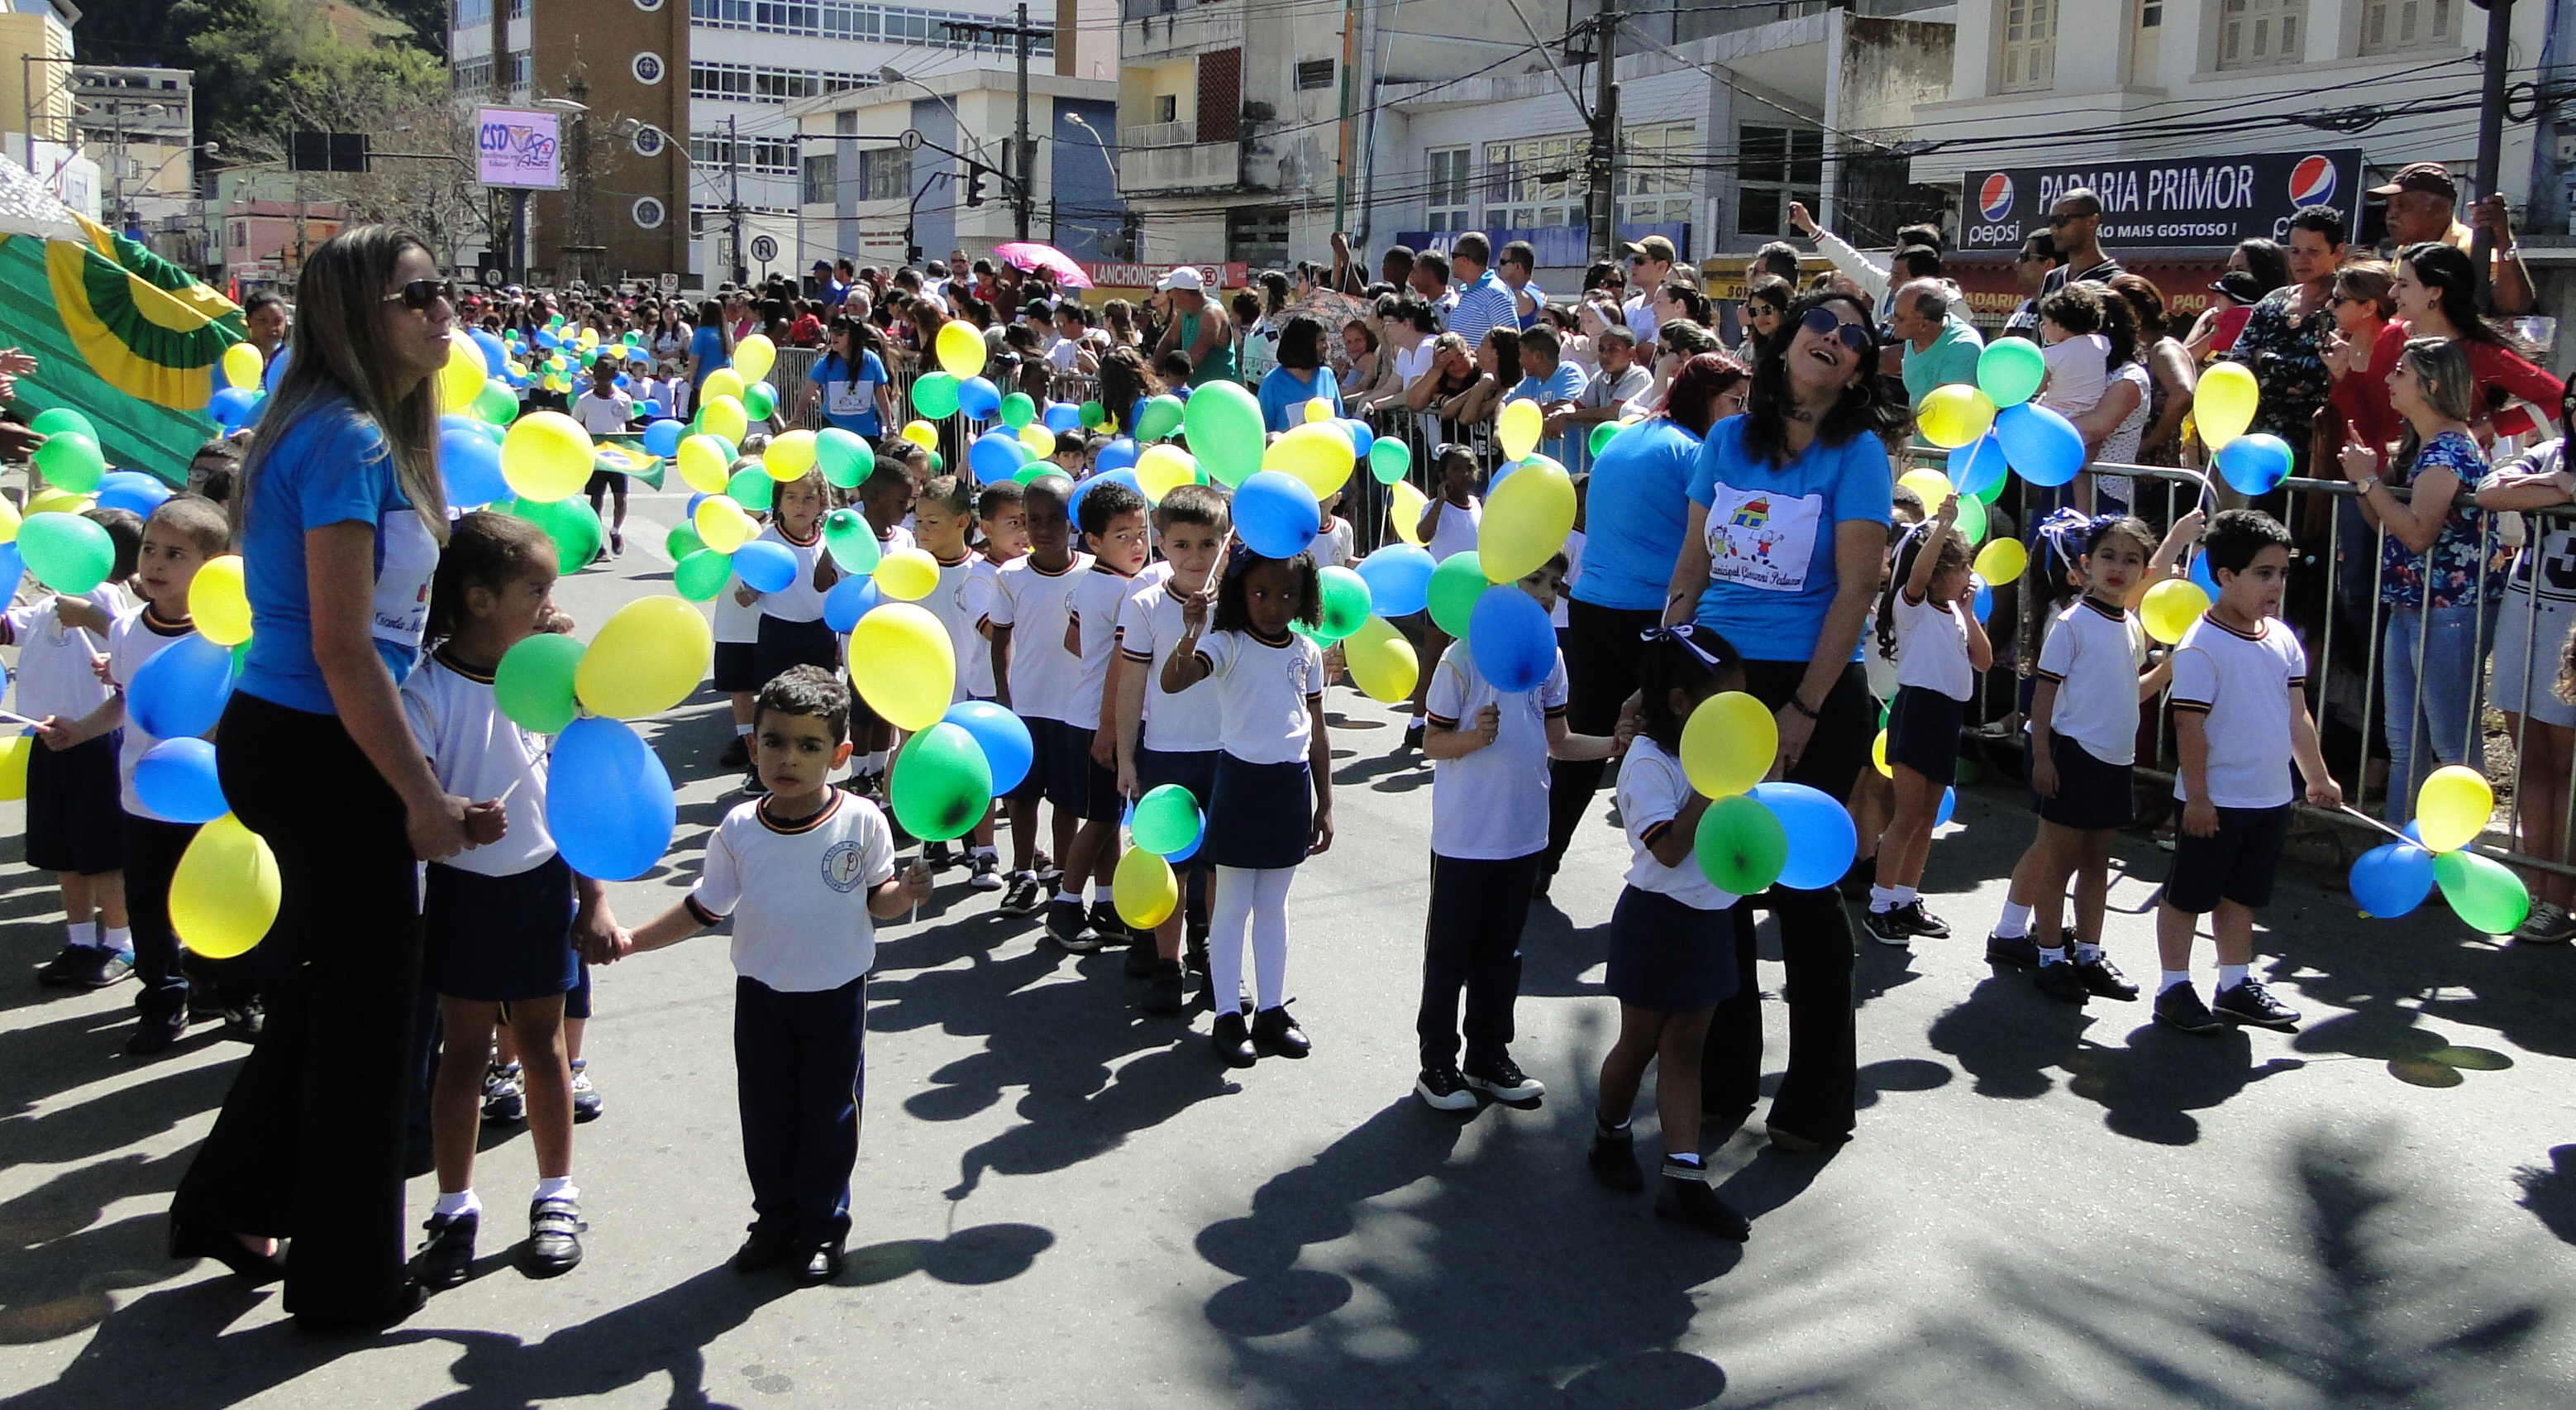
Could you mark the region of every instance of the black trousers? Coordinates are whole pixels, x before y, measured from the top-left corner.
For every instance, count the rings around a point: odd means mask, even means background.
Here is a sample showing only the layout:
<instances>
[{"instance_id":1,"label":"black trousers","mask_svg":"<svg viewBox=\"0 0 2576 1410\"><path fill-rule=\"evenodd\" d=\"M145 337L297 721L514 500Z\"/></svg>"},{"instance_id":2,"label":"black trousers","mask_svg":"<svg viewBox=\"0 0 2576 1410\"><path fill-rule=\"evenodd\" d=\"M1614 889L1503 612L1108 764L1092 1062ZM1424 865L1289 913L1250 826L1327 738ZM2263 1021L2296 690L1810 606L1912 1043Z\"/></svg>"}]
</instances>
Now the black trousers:
<instances>
[{"instance_id":1,"label":"black trousers","mask_svg":"<svg viewBox=\"0 0 2576 1410\"><path fill-rule=\"evenodd\" d=\"M1661 623L1657 609L1614 609L1568 598L1568 627L1560 636L1568 677L1567 728L1578 734L1608 735L1615 730L1621 706L1637 689L1637 665L1643 645L1640 633ZM1556 872L1584 815L1590 810L1608 765L1608 760L1551 760L1549 841L1540 872L1549 877Z\"/></svg>"},{"instance_id":2,"label":"black trousers","mask_svg":"<svg viewBox=\"0 0 2576 1410\"><path fill-rule=\"evenodd\" d=\"M1806 891L1774 886L1757 901L1777 918L1787 975L1782 997L1789 1008L1789 1051L1784 1076L1773 1101L1768 1123L1796 1135L1826 1142L1848 1136L1855 1122L1856 1032L1852 994L1854 944L1848 914L1834 888ZM1760 1099L1764 1044L1760 989L1756 982L1752 907L1735 908L1740 989L1714 1011L1703 1053L1703 1108L1718 1139L1749 1116ZM1863 668L1853 663L1836 681L1821 707L1808 747L1787 779L1846 798L1874 733ZM1804 678L1807 662L1746 662L1747 690L1776 711Z\"/></svg>"},{"instance_id":3,"label":"black trousers","mask_svg":"<svg viewBox=\"0 0 2576 1410\"><path fill-rule=\"evenodd\" d=\"M181 968L181 949L169 916L169 891L178 863L199 829L197 825L172 823L127 814L124 819L125 892L134 947L134 967L142 988L136 1004L146 1018L166 1018L186 1008L189 984Z\"/></svg>"},{"instance_id":4,"label":"black trousers","mask_svg":"<svg viewBox=\"0 0 2576 1410\"><path fill-rule=\"evenodd\" d=\"M290 1237L284 1302L288 1311L354 1319L394 1304L405 1284L403 1158L407 1081L422 951L416 873L402 805L336 717L296 710L236 692L223 715L217 752L220 782L241 821L268 842L280 867L283 906L259 950L267 1023L172 1202L173 1226L198 1233Z\"/></svg>"},{"instance_id":5,"label":"black trousers","mask_svg":"<svg viewBox=\"0 0 2576 1410\"><path fill-rule=\"evenodd\" d=\"M754 1199L755 1227L810 1244L841 1240L849 1230L850 1181L858 1150L864 1072L865 976L836 989L807 992L779 991L748 977L738 977L734 1034L742 1146Z\"/></svg>"},{"instance_id":6,"label":"black trousers","mask_svg":"<svg viewBox=\"0 0 2576 1410\"><path fill-rule=\"evenodd\" d=\"M1422 995L1417 1024L1422 1064L1427 1069L1455 1062L1460 1046L1459 1008L1462 989L1465 997L1465 1046L1470 1066L1504 1056L1514 1033L1514 1010L1522 965L1520 942L1543 854L1504 860L1472 860L1432 854L1431 893L1426 928Z\"/></svg>"}]
</instances>

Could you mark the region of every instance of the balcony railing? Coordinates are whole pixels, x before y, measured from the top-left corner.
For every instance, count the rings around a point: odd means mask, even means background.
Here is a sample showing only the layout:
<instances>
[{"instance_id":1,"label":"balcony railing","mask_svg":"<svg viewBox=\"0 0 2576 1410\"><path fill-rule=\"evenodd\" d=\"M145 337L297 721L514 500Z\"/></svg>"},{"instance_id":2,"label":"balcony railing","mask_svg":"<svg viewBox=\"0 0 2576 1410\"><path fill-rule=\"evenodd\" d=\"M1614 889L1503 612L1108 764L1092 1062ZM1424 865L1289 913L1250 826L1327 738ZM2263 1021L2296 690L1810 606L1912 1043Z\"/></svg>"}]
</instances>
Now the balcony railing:
<instances>
[{"instance_id":1,"label":"balcony railing","mask_svg":"<svg viewBox=\"0 0 2576 1410\"><path fill-rule=\"evenodd\" d=\"M1140 149L1130 146L1122 151L1119 167L1120 187L1123 192L1207 190L1240 186L1241 148L1235 143L1227 142Z\"/></svg>"},{"instance_id":2,"label":"balcony railing","mask_svg":"<svg viewBox=\"0 0 2576 1410\"><path fill-rule=\"evenodd\" d=\"M1174 121L1121 127L1120 146L1126 150L1187 146L1197 143L1195 120Z\"/></svg>"}]
</instances>

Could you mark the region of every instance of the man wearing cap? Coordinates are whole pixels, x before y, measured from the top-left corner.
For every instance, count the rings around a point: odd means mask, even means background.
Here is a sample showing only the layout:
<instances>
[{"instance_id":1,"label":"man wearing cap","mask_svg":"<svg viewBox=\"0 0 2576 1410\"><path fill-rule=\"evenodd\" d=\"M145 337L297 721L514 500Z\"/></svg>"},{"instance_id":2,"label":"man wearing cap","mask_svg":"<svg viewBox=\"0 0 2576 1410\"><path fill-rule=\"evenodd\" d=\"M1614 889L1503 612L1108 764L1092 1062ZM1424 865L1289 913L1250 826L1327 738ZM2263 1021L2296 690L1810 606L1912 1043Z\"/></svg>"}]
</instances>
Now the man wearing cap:
<instances>
[{"instance_id":1,"label":"man wearing cap","mask_svg":"<svg viewBox=\"0 0 2576 1410\"><path fill-rule=\"evenodd\" d=\"M1464 337L1471 351L1481 345L1488 332L1495 327L1517 330L1519 323L1510 290L1490 267L1492 248L1484 233L1470 231L1456 237L1450 253L1451 271L1461 285L1457 304L1450 317L1447 329Z\"/></svg>"},{"instance_id":2,"label":"man wearing cap","mask_svg":"<svg viewBox=\"0 0 2576 1410\"><path fill-rule=\"evenodd\" d=\"M2473 253L2474 227L2456 220L2457 182L2447 167L2439 162L2416 162L2401 169L2390 183L2369 190L2367 196L2385 203L2388 236L2396 252L2419 242L2446 242L2466 253ZM2501 193L2489 193L2473 209L2473 225L2491 230L2493 247L2490 281L2492 312L2514 317L2529 312L2533 303L2530 278L2510 229L2508 205Z\"/></svg>"},{"instance_id":3,"label":"man wearing cap","mask_svg":"<svg viewBox=\"0 0 2576 1410\"><path fill-rule=\"evenodd\" d=\"M1651 234L1640 241L1627 243L1623 247L1629 270L1629 287L1636 291L1623 305L1624 319L1640 348L1652 346L1658 334L1658 321L1652 310L1655 295L1671 271L1677 253L1669 238Z\"/></svg>"},{"instance_id":4,"label":"man wearing cap","mask_svg":"<svg viewBox=\"0 0 2576 1410\"><path fill-rule=\"evenodd\" d=\"M1191 364L1190 386L1197 387L1237 377L1232 332L1223 308L1206 297L1205 279L1196 267L1184 265L1173 268L1154 285L1157 291L1169 294L1174 316L1155 349L1155 360L1178 348Z\"/></svg>"}]
</instances>

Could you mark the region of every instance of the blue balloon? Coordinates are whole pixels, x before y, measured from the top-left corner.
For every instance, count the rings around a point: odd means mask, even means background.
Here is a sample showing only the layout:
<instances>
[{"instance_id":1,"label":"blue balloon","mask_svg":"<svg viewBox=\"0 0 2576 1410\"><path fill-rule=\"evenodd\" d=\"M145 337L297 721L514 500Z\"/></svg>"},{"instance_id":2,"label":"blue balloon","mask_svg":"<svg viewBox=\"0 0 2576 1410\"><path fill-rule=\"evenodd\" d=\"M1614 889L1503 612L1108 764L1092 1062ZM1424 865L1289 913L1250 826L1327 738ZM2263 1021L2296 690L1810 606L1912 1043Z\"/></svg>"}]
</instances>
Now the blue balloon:
<instances>
[{"instance_id":1,"label":"blue balloon","mask_svg":"<svg viewBox=\"0 0 2576 1410\"><path fill-rule=\"evenodd\" d=\"M281 346L269 360L262 379L262 391L273 394L288 365L290 354L286 346Z\"/></svg>"},{"instance_id":2,"label":"blue balloon","mask_svg":"<svg viewBox=\"0 0 2576 1410\"><path fill-rule=\"evenodd\" d=\"M144 754L135 766L133 782L137 796L146 808L168 821L190 824L209 823L230 810L217 778L215 745L199 737L163 739Z\"/></svg>"},{"instance_id":3,"label":"blue balloon","mask_svg":"<svg viewBox=\"0 0 2576 1410\"><path fill-rule=\"evenodd\" d=\"M258 395L249 389L227 386L213 393L206 408L207 414L219 423L227 427L239 426L259 399Z\"/></svg>"},{"instance_id":4,"label":"blue balloon","mask_svg":"<svg viewBox=\"0 0 2576 1410\"><path fill-rule=\"evenodd\" d=\"M965 379L959 384L957 399L960 410L971 419L981 421L991 420L998 412L1002 396L996 385L989 379L979 375Z\"/></svg>"},{"instance_id":5,"label":"blue balloon","mask_svg":"<svg viewBox=\"0 0 2576 1410\"><path fill-rule=\"evenodd\" d=\"M1009 792L1025 779L1034 757L1033 741L1025 721L1008 709L990 701L965 701L952 705L942 718L965 729L978 742L990 770L994 795L999 796Z\"/></svg>"},{"instance_id":6,"label":"blue balloon","mask_svg":"<svg viewBox=\"0 0 2576 1410\"><path fill-rule=\"evenodd\" d=\"M2259 496L2269 492L2290 474L2294 461L2293 448L2281 438L2267 434L2256 433L2238 436L2221 447L2216 458L2218 468L2229 485L2247 496Z\"/></svg>"},{"instance_id":7,"label":"blue balloon","mask_svg":"<svg viewBox=\"0 0 2576 1410\"><path fill-rule=\"evenodd\" d=\"M1955 787L1945 787L1942 799L1937 809L1934 821L1935 827L1946 826L1951 820L1955 812L1957 798Z\"/></svg>"},{"instance_id":8,"label":"blue balloon","mask_svg":"<svg viewBox=\"0 0 2576 1410\"><path fill-rule=\"evenodd\" d=\"M641 442L647 453L659 457L669 457L675 454L686 429L684 423L674 419L664 418L651 421L644 430Z\"/></svg>"},{"instance_id":9,"label":"blue balloon","mask_svg":"<svg viewBox=\"0 0 2576 1410\"><path fill-rule=\"evenodd\" d=\"M5 601L13 597L24 571L22 558L16 543L0 544L0 601Z\"/></svg>"},{"instance_id":10,"label":"blue balloon","mask_svg":"<svg viewBox=\"0 0 2576 1410\"><path fill-rule=\"evenodd\" d=\"M1295 477L1279 471L1259 471L1246 478L1236 491L1232 506L1235 530L1250 551L1268 558L1285 559L1307 549L1322 525L1320 509L1313 491Z\"/></svg>"},{"instance_id":11,"label":"blue balloon","mask_svg":"<svg viewBox=\"0 0 2576 1410\"><path fill-rule=\"evenodd\" d=\"M2436 880L2432 853L2410 844L2390 842L2369 850L2354 862L2349 875L2349 889L2358 908L2373 918L2394 918L2408 914L2422 902Z\"/></svg>"},{"instance_id":12,"label":"blue balloon","mask_svg":"<svg viewBox=\"0 0 2576 1410\"><path fill-rule=\"evenodd\" d=\"M1476 668L1499 692L1520 693L1537 689L1555 668L1558 657L1553 625L1546 609L1514 583L1488 587L1476 600L1471 612L1468 638Z\"/></svg>"},{"instance_id":13,"label":"blue balloon","mask_svg":"<svg viewBox=\"0 0 2576 1410\"><path fill-rule=\"evenodd\" d=\"M1068 511L1077 521L1081 504L1085 496L1094 488L1105 483L1115 483L1142 494L1141 486L1133 470L1124 468L1091 474L1077 485L1068 505Z\"/></svg>"},{"instance_id":14,"label":"blue balloon","mask_svg":"<svg viewBox=\"0 0 2576 1410\"><path fill-rule=\"evenodd\" d=\"M440 415L439 426L442 433L449 431L463 431L481 435L490 429L490 424L478 417L462 413L451 412Z\"/></svg>"},{"instance_id":15,"label":"blue balloon","mask_svg":"<svg viewBox=\"0 0 2576 1410\"><path fill-rule=\"evenodd\" d=\"M648 418L664 418L667 410L659 398L647 398L637 405L639 414Z\"/></svg>"},{"instance_id":16,"label":"blue balloon","mask_svg":"<svg viewBox=\"0 0 2576 1410\"><path fill-rule=\"evenodd\" d=\"M1177 868L1194 857L1204 842L1206 831L1203 825L1198 833L1194 835L1186 846L1172 853L1163 854L1167 865Z\"/></svg>"},{"instance_id":17,"label":"blue balloon","mask_svg":"<svg viewBox=\"0 0 2576 1410\"><path fill-rule=\"evenodd\" d=\"M1981 624L1988 620L1993 604L1993 594L1990 586L1979 577L1972 575L1971 579L1974 589L1971 605L1971 613L1975 620Z\"/></svg>"},{"instance_id":18,"label":"blue balloon","mask_svg":"<svg viewBox=\"0 0 2576 1410\"><path fill-rule=\"evenodd\" d=\"M2189 568L2189 579L2215 600L2221 590L2215 579L2210 559L2205 552L2195 552L2191 558Z\"/></svg>"},{"instance_id":19,"label":"blue balloon","mask_svg":"<svg viewBox=\"0 0 2576 1410\"><path fill-rule=\"evenodd\" d=\"M1080 409L1077 404L1065 402L1056 402L1048 405L1043 413L1042 422L1048 430L1061 434L1080 429Z\"/></svg>"},{"instance_id":20,"label":"blue balloon","mask_svg":"<svg viewBox=\"0 0 2576 1410\"><path fill-rule=\"evenodd\" d=\"M1027 449L1008 430L996 429L977 438L968 448L968 465L978 479L989 482L1013 478L1026 462L1021 455Z\"/></svg>"},{"instance_id":21,"label":"blue balloon","mask_svg":"<svg viewBox=\"0 0 2576 1410\"><path fill-rule=\"evenodd\" d=\"M480 432L445 430L439 435L440 459L450 504L469 506L510 500L516 496L502 473L501 448Z\"/></svg>"},{"instance_id":22,"label":"blue balloon","mask_svg":"<svg viewBox=\"0 0 2576 1410\"><path fill-rule=\"evenodd\" d=\"M1365 421L1354 418L1345 420L1342 424L1353 444L1355 457L1365 458L1374 444L1374 434Z\"/></svg>"},{"instance_id":23,"label":"blue balloon","mask_svg":"<svg viewBox=\"0 0 2576 1410\"><path fill-rule=\"evenodd\" d=\"M202 735L216 725L234 684L234 663L231 651L193 633L171 643L138 668L127 690L126 708L130 720L145 733L161 740Z\"/></svg>"},{"instance_id":24,"label":"blue balloon","mask_svg":"<svg viewBox=\"0 0 2576 1410\"><path fill-rule=\"evenodd\" d=\"M1122 436L1112 440L1102 447L1095 459L1095 469L1105 471L1129 468L1137 464L1141 454L1140 448L1134 439Z\"/></svg>"},{"instance_id":25,"label":"blue balloon","mask_svg":"<svg viewBox=\"0 0 2576 1410\"><path fill-rule=\"evenodd\" d=\"M468 335L483 353L487 370L491 374L497 374L506 368L509 361L508 350L500 338L489 330L474 329Z\"/></svg>"},{"instance_id":26,"label":"blue balloon","mask_svg":"<svg viewBox=\"0 0 2576 1410\"><path fill-rule=\"evenodd\" d=\"M172 496L172 490L155 476L138 471L113 471L103 476L96 492L95 507L124 509L146 519L162 503Z\"/></svg>"},{"instance_id":27,"label":"blue balloon","mask_svg":"<svg viewBox=\"0 0 2576 1410\"><path fill-rule=\"evenodd\" d=\"M2047 408L2027 402L1998 411L1992 432L2012 469L2033 485L2050 488L2071 482L2086 462L2082 435L2067 418Z\"/></svg>"},{"instance_id":28,"label":"blue balloon","mask_svg":"<svg viewBox=\"0 0 2576 1410\"><path fill-rule=\"evenodd\" d=\"M823 605L824 622L834 633L846 633L854 628L858 620L881 602L880 593L872 577L864 575L845 576L826 593Z\"/></svg>"},{"instance_id":29,"label":"blue balloon","mask_svg":"<svg viewBox=\"0 0 2576 1410\"><path fill-rule=\"evenodd\" d=\"M1427 605L1427 589L1436 564L1426 548L1398 543L1386 545L1359 561L1356 571L1370 589L1373 608L1377 615L1391 619L1419 612Z\"/></svg>"},{"instance_id":30,"label":"blue balloon","mask_svg":"<svg viewBox=\"0 0 2576 1410\"><path fill-rule=\"evenodd\" d=\"M1781 823L1788 843L1788 858L1777 884L1793 889L1818 890L1836 885L1848 871L1856 852L1858 833L1842 803L1816 788L1795 783L1771 782L1754 785L1747 795L1771 810Z\"/></svg>"},{"instance_id":31,"label":"blue balloon","mask_svg":"<svg viewBox=\"0 0 2576 1410\"><path fill-rule=\"evenodd\" d=\"M548 772L546 823L562 856L577 874L603 880L630 880L653 868L669 847L676 819L675 800L667 772L651 748L623 721L590 715L571 722L556 739Z\"/></svg>"},{"instance_id":32,"label":"blue balloon","mask_svg":"<svg viewBox=\"0 0 2576 1410\"><path fill-rule=\"evenodd\" d=\"M773 593L783 591L795 583L799 567L797 555L784 545L756 539L741 544L731 556L733 570L744 584L761 593Z\"/></svg>"},{"instance_id":33,"label":"blue balloon","mask_svg":"<svg viewBox=\"0 0 2576 1410\"><path fill-rule=\"evenodd\" d=\"M1970 445L1953 451L1947 463L1948 476L1960 494L1981 497L2002 481L2008 470L2005 451L1991 430Z\"/></svg>"},{"instance_id":34,"label":"blue balloon","mask_svg":"<svg viewBox=\"0 0 2576 1410\"><path fill-rule=\"evenodd\" d=\"M552 349L560 346L562 340L551 328L537 328L533 335L534 344L541 348Z\"/></svg>"}]
</instances>

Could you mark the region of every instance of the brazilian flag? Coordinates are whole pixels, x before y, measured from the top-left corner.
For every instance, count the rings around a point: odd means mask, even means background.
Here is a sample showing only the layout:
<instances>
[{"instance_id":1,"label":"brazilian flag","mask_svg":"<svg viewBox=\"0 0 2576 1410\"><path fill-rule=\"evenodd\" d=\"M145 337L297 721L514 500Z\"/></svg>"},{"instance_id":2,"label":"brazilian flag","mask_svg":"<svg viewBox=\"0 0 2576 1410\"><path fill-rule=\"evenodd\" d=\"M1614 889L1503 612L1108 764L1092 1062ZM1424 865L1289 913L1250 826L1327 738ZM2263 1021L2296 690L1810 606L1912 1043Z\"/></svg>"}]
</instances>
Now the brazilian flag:
<instances>
[{"instance_id":1,"label":"brazilian flag","mask_svg":"<svg viewBox=\"0 0 2576 1410\"><path fill-rule=\"evenodd\" d=\"M246 336L240 310L222 295L139 244L73 212L82 240L16 233L0 239L0 346L15 346L35 358L38 370L17 380L14 408L29 418L52 407L73 407L98 426L106 459L115 467L149 470L175 485L182 482L192 453L218 430L203 410L216 386L216 368L225 349Z\"/></svg>"}]
</instances>

